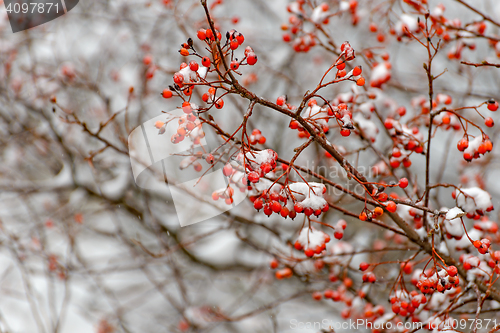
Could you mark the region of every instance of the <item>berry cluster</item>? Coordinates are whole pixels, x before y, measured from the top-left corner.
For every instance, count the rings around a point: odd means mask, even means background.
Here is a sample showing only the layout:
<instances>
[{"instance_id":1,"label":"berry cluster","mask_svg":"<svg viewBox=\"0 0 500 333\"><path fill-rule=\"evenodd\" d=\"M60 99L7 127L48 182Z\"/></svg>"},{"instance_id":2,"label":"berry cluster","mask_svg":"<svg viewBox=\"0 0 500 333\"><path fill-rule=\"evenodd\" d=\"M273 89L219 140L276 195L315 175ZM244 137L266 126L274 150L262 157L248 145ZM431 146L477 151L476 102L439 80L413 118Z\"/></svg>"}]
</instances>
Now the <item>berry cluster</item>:
<instances>
[{"instance_id":1,"label":"berry cluster","mask_svg":"<svg viewBox=\"0 0 500 333\"><path fill-rule=\"evenodd\" d=\"M397 291L394 295L390 297L390 302L392 305L391 310L392 308L393 313L397 314L403 317L405 317L409 315L413 317L413 313L422 305L426 305L424 304L427 303L427 299L425 295L420 294L415 290L409 293L405 291Z\"/></svg>"},{"instance_id":2,"label":"berry cluster","mask_svg":"<svg viewBox=\"0 0 500 333\"><path fill-rule=\"evenodd\" d=\"M283 40L290 43L296 52L307 52L313 47L317 45L318 36L318 32L324 31L322 26L329 23L329 18L336 15L339 15L345 12L351 12L354 25L358 22L357 9L358 4L356 0L346 1L340 1L338 11L332 11L330 7L327 3L322 3L314 7L307 4L305 0L298 0L291 3L287 6L287 10L291 14L289 18L289 24L282 24L282 30L286 31L283 35ZM309 24L310 29L307 28Z\"/></svg>"},{"instance_id":3,"label":"berry cluster","mask_svg":"<svg viewBox=\"0 0 500 333\"><path fill-rule=\"evenodd\" d=\"M481 156L492 150L493 146L492 142L491 142L486 134L482 136L478 136L471 141L469 141L467 136L461 139L457 144L457 149L463 152L463 159L470 163L473 159L477 159Z\"/></svg>"},{"instance_id":4,"label":"berry cluster","mask_svg":"<svg viewBox=\"0 0 500 333\"><path fill-rule=\"evenodd\" d=\"M272 171L276 168L277 164L277 160L278 156L277 153L270 149L259 151L250 151L244 154L240 153L237 158L238 162L245 165L245 168L248 172L247 178L249 182L254 183L258 183L260 178L264 176ZM262 140L265 144L265 137L262 137L259 130L254 130L251 135L255 135L253 139L256 140Z\"/></svg>"},{"instance_id":5,"label":"berry cluster","mask_svg":"<svg viewBox=\"0 0 500 333\"><path fill-rule=\"evenodd\" d=\"M197 33L198 39L206 43L208 50L212 50L211 56L203 56L196 51L193 40L189 38L186 43L183 43L179 52L183 57L194 56L199 58L200 62L192 60L188 63L183 62L180 66L180 70L173 75L174 85L163 90L162 95L165 98L171 98L175 94L184 99L183 95L191 98L194 87L201 84L206 85L211 85L205 80L209 72L217 72L219 79L223 78L227 74L220 71L220 65L222 61L216 49L216 41L222 42L222 34L217 30L215 32L210 29L200 29ZM224 57L230 56L229 71L239 74L237 71L241 65L254 65L257 61L257 56L251 47L247 46L244 51L244 57L239 61L234 56L234 51L238 49L244 42L245 38L242 34L233 29L226 33L226 42L221 46ZM208 93L203 94L202 99L205 103L220 109L225 105L222 96L216 97L217 88L210 86ZM151 57L144 57L144 64L151 65L152 60ZM211 68L213 64L215 68Z\"/></svg>"},{"instance_id":6,"label":"berry cluster","mask_svg":"<svg viewBox=\"0 0 500 333\"><path fill-rule=\"evenodd\" d=\"M473 219L478 220L485 214L483 213L492 211L494 207L491 201L491 197L489 193L478 187L473 187L467 188L458 189L452 193L452 197L456 200L457 206L461 207L463 211L467 213L467 217Z\"/></svg>"},{"instance_id":7,"label":"berry cluster","mask_svg":"<svg viewBox=\"0 0 500 333\"><path fill-rule=\"evenodd\" d=\"M322 231L314 229L313 227L304 227L301 231L294 245L295 249L299 250L303 250L305 255L308 257L312 257L316 254L319 254L324 251L326 247L326 243L330 242L330 236Z\"/></svg>"},{"instance_id":8,"label":"berry cluster","mask_svg":"<svg viewBox=\"0 0 500 333\"><path fill-rule=\"evenodd\" d=\"M442 293L445 291L459 286L460 279L457 275L459 270L454 266L450 266L445 269L440 269L437 273L432 269L422 272L419 270L415 272L414 278L412 278L412 283L424 294L432 294L435 290Z\"/></svg>"},{"instance_id":9,"label":"berry cluster","mask_svg":"<svg viewBox=\"0 0 500 333\"><path fill-rule=\"evenodd\" d=\"M420 154L424 153L423 142L423 135L418 127L414 126L411 130L407 125L401 123L397 120L391 118L387 118L384 123L385 126L388 130L393 139L393 148L389 162L392 168L398 168L402 163L405 168L411 167L411 162L410 157L413 152Z\"/></svg>"},{"instance_id":10,"label":"berry cluster","mask_svg":"<svg viewBox=\"0 0 500 333\"><path fill-rule=\"evenodd\" d=\"M250 137L249 138L249 143L253 145L258 144L265 144L266 142L266 140L265 136L263 136L261 131L258 129L254 129L251 133Z\"/></svg>"}]
</instances>

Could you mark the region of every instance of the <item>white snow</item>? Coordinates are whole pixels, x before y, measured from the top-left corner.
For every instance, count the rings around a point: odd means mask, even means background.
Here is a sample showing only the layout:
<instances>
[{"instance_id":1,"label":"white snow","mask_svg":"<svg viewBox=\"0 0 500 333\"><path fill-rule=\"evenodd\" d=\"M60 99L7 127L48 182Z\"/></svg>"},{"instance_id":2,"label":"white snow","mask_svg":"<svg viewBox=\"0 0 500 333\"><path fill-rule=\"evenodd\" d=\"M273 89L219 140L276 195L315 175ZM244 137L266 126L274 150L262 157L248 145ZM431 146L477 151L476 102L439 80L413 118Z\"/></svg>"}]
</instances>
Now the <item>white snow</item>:
<instances>
[{"instance_id":1,"label":"white snow","mask_svg":"<svg viewBox=\"0 0 500 333\"><path fill-rule=\"evenodd\" d=\"M365 118L360 114L359 113L354 117L354 121L358 124L359 128L363 131L364 135L369 138L374 143L379 130L377 127L372 121Z\"/></svg>"},{"instance_id":2,"label":"white snow","mask_svg":"<svg viewBox=\"0 0 500 333\"><path fill-rule=\"evenodd\" d=\"M459 207L455 207L451 209L446 213L446 219L451 221L463 216L467 214L466 213L462 211Z\"/></svg>"},{"instance_id":3,"label":"white snow","mask_svg":"<svg viewBox=\"0 0 500 333\"><path fill-rule=\"evenodd\" d=\"M456 195L457 205L463 208L467 212L473 212L476 210L481 210L485 211L487 210L491 210L493 207L490 194L478 187L473 187L469 188L465 188L460 190L468 196L466 197L458 190L455 191Z\"/></svg>"},{"instance_id":4,"label":"white snow","mask_svg":"<svg viewBox=\"0 0 500 333\"><path fill-rule=\"evenodd\" d=\"M314 229L313 227L309 228L305 226L301 231L297 239L297 241L301 244L304 249L310 248L315 250L317 246L321 246L326 243L326 240L330 238L327 234L319 230Z\"/></svg>"}]
</instances>

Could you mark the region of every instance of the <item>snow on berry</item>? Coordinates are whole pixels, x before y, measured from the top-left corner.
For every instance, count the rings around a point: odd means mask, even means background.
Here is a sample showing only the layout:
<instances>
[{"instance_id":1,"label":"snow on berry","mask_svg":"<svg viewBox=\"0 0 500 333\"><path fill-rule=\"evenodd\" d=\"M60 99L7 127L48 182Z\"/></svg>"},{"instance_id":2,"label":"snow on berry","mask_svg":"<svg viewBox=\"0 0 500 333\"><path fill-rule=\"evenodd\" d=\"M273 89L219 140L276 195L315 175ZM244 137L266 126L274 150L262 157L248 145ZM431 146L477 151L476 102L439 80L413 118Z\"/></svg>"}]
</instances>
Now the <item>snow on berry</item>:
<instances>
[{"instance_id":1,"label":"snow on berry","mask_svg":"<svg viewBox=\"0 0 500 333\"><path fill-rule=\"evenodd\" d=\"M355 57L354 50L350 44L350 43L346 41L341 46L341 50L344 55L345 60L348 61L353 60Z\"/></svg>"},{"instance_id":2,"label":"snow on berry","mask_svg":"<svg viewBox=\"0 0 500 333\"><path fill-rule=\"evenodd\" d=\"M407 14L402 14L399 21L396 23L395 28L396 34L399 36L404 36L408 34L406 30L406 29L410 31L411 32L417 32L419 27L417 19Z\"/></svg>"},{"instance_id":3,"label":"snow on berry","mask_svg":"<svg viewBox=\"0 0 500 333\"><path fill-rule=\"evenodd\" d=\"M311 257L315 254L319 254L325 249L326 245L330 240L330 236L322 231L314 229L313 227L304 227L301 231L297 239L295 244L295 248L299 250L303 249L307 256Z\"/></svg>"},{"instance_id":4,"label":"snow on berry","mask_svg":"<svg viewBox=\"0 0 500 333\"><path fill-rule=\"evenodd\" d=\"M317 105L318 104L313 104L305 109L303 116L303 118L307 120L312 121L322 128L324 132L327 132L329 128L328 125L328 113L327 108L323 108Z\"/></svg>"},{"instance_id":5,"label":"snow on berry","mask_svg":"<svg viewBox=\"0 0 500 333\"><path fill-rule=\"evenodd\" d=\"M320 24L328 18L331 14L328 10L328 6L325 4L321 4L314 9L311 16L311 21L315 23L316 24Z\"/></svg>"},{"instance_id":6,"label":"snow on berry","mask_svg":"<svg viewBox=\"0 0 500 333\"><path fill-rule=\"evenodd\" d=\"M179 74L182 75L183 80L182 83L186 83L195 82L199 81L199 78L205 78L207 73L207 68L203 66L199 67L197 71L193 71L190 66L186 66L174 75L174 76Z\"/></svg>"},{"instance_id":7,"label":"snow on berry","mask_svg":"<svg viewBox=\"0 0 500 333\"><path fill-rule=\"evenodd\" d=\"M323 210L328 204L324 198L323 199L323 195L326 191L326 188L324 184L311 182L307 183L298 182L288 185L288 189L295 200L295 202L299 204L304 212L309 208L315 212L319 210Z\"/></svg>"},{"instance_id":8,"label":"snow on berry","mask_svg":"<svg viewBox=\"0 0 500 333\"><path fill-rule=\"evenodd\" d=\"M491 151L492 146L490 141L488 139L484 140L485 139L481 136L477 136L477 137L470 141L468 141L468 145L463 154L464 159L469 162L480 157L480 154L484 154L489 151Z\"/></svg>"},{"instance_id":9,"label":"snow on berry","mask_svg":"<svg viewBox=\"0 0 500 333\"><path fill-rule=\"evenodd\" d=\"M365 117L369 118L371 115L375 110L375 105L371 102L366 102L359 105L358 108Z\"/></svg>"},{"instance_id":10,"label":"snow on berry","mask_svg":"<svg viewBox=\"0 0 500 333\"><path fill-rule=\"evenodd\" d=\"M263 176L275 169L278 156L276 152L271 149L268 149L260 151L253 151L245 153L245 158L246 164L246 168L250 170L250 171L254 171L258 172L262 176ZM244 156L237 157L242 160Z\"/></svg>"},{"instance_id":11,"label":"snow on berry","mask_svg":"<svg viewBox=\"0 0 500 333\"><path fill-rule=\"evenodd\" d=\"M497 223L494 222L489 220L488 217L484 216L479 220L481 221L476 221L474 224L474 228L481 231L492 233L494 234L498 231L498 227Z\"/></svg>"},{"instance_id":12,"label":"snow on berry","mask_svg":"<svg viewBox=\"0 0 500 333\"><path fill-rule=\"evenodd\" d=\"M447 212L444 223L445 228L447 237L450 238L461 239L464 234L464 230L459 218L466 214L458 207L454 207ZM447 210L446 209L441 210Z\"/></svg>"},{"instance_id":13,"label":"snow on berry","mask_svg":"<svg viewBox=\"0 0 500 333\"><path fill-rule=\"evenodd\" d=\"M370 83L371 87L375 87L380 88L382 84L386 83L391 77L391 64L388 62L382 62L373 67L373 69L370 78Z\"/></svg>"},{"instance_id":14,"label":"snow on berry","mask_svg":"<svg viewBox=\"0 0 500 333\"><path fill-rule=\"evenodd\" d=\"M446 215L446 219L451 221L455 219L459 218L465 215L466 215L459 207L455 207L447 211Z\"/></svg>"},{"instance_id":15,"label":"snow on berry","mask_svg":"<svg viewBox=\"0 0 500 333\"><path fill-rule=\"evenodd\" d=\"M264 144L266 142L266 138L264 137L259 129L254 129L251 134L249 138L249 140L252 145L254 145L258 143L260 144Z\"/></svg>"},{"instance_id":16,"label":"snow on berry","mask_svg":"<svg viewBox=\"0 0 500 333\"><path fill-rule=\"evenodd\" d=\"M491 201L491 197L489 193L485 191L478 187L470 187L472 188L457 189L455 193L456 200L458 206L462 208L465 212L473 214L483 215L485 211L489 211L493 210L493 205Z\"/></svg>"},{"instance_id":17,"label":"snow on berry","mask_svg":"<svg viewBox=\"0 0 500 333\"><path fill-rule=\"evenodd\" d=\"M454 241L454 246L456 250L472 249L473 247L468 237L463 237L458 240ZM471 239L479 239L482 237L483 233L480 231L476 229L472 229L467 231L468 234Z\"/></svg>"},{"instance_id":18,"label":"snow on berry","mask_svg":"<svg viewBox=\"0 0 500 333\"><path fill-rule=\"evenodd\" d=\"M464 269L467 270L467 281L473 281L477 278L488 279L491 273L491 269L486 262L479 259L478 257L471 254L463 254L460 258L460 260L463 264Z\"/></svg>"},{"instance_id":19,"label":"snow on berry","mask_svg":"<svg viewBox=\"0 0 500 333\"><path fill-rule=\"evenodd\" d=\"M340 0L339 6L339 10L342 11L346 11L350 9L350 5L348 1L344 0L342 0L341 2Z\"/></svg>"}]
</instances>

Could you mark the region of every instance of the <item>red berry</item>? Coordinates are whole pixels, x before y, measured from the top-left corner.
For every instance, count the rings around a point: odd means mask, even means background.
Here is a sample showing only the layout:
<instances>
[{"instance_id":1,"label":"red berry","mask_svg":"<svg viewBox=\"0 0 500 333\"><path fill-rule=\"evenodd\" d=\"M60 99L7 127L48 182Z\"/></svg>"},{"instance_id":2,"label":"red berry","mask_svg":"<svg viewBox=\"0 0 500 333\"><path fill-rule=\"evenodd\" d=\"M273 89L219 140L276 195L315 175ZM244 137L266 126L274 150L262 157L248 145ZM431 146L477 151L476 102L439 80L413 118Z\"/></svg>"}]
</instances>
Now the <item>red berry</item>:
<instances>
[{"instance_id":1,"label":"red berry","mask_svg":"<svg viewBox=\"0 0 500 333\"><path fill-rule=\"evenodd\" d=\"M390 159L390 166L393 168L398 168L400 165L400 161L399 161L395 159Z\"/></svg>"},{"instance_id":2,"label":"red berry","mask_svg":"<svg viewBox=\"0 0 500 333\"><path fill-rule=\"evenodd\" d=\"M237 41L235 40L234 40L230 42L230 46L231 50L235 50L237 49L239 45Z\"/></svg>"},{"instance_id":3,"label":"red berry","mask_svg":"<svg viewBox=\"0 0 500 333\"><path fill-rule=\"evenodd\" d=\"M285 218L289 215L289 209L287 207L283 207L280 212L280 215Z\"/></svg>"},{"instance_id":4,"label":"red berry","mask_svg":"<svg viewBox=\"0 0 500 333\"><path fill-rule=\"evenodd\" d=\"M362 77L361 77L356 80L356 84L359 86L363 86L365 83L365 79Z\"/></svg>"},{"instance_id":5,"label":"red berry","mask_svg":"<svg viewBox=\"0 0 500 333\"><path fill-rule=\"evenodd\" d=\"M218 99L215 104L215 106L217 109L221 109L224 105L224 103L223 99Z\"/></svg>"},{"instance_id":6,"label":"red berry","mask_svg":"<svg viewBox=\"0 0 500 333\"><path fill-rule=\"evenodd\" d=\"M233 60L230 64L231 69L235 71L236 70L239 68L239 62L235 60Z\"/></svg>"},{"instance_id":7,"label":"red berry","mask_svg":"<svg viewBox=\"0 0 500 333\"><path fill-rule=\"evenodd\" d=\"M357 67L354 68L352 73L354 77L355 76L359 76L362 72L362 68L357 66Z\"/></svg>"},{"instance_id":8,"label":"red berry","mask_svg":"<svg viewBox=\"0 0 500 333\"><path fill-rule=\"evenodd\" d=\"M290 128L293 129L297 129L299 127L299 123L297 121L293 120L292 119L289 125Z\"/></svg>"},{"instance_id":9,"label":"red berry","mask_svg":"<svg viewBox=\"0 0 500 333\"><path fill-rule=\"evenodd\" d=\"M402 269L404 273L408 275L412 273L413 269L413 264L410 262L406 262L408 263L401 263L401 269Z\"/></svg>"},{"instance_id":10,"label":"red berry","mask_svg":"<svg viewBox=\"0 0 500 333\"><path fill-rule=\"evenodd\" d=\"M143 63L146 65L150 65L152 62L152 57L149 55L147 55L143 57Z\"/></svg>"},{"instance_id":11,"label":"red berry","mask_svg":"<svg viewBox=\"0 0 500 333\"><path fill-rule=\"evenodd\" d=\"M492 127L494 126L494 122L492 118L490 117L489 117L485 119L485 125L488 127Z\"/></svg>"},{"instance_id":12,"label":"red berry","mask_svg":"<svg viewBox=\"0 0 500 333\"><path fill-rule=\"evenodd\" d=\"M244 36L240 33L239 32L236 36L236 39L237 41L240 45L243 44L244 40Z\"/></svg>"},{"instance_id":13,"label":"red berry","mask_svg":"<svg viewBox=\"0 0 500 333\"><path fill-rule=\"evenodd\" d=\"M174 74L173 80L176 84L180 85L182 84L184 80L184 76L180 73L178 72Z\"/></svg>"},{"instance_id":14,"label":"red berry","mask_svg":"<svg viewBox=\"0 0 500 333\"><path fill-rule=\"evenodd\" d=\"M498 102L493 100L490 100L489 99L487 108L491 111L495 111L497 110L499 106Z\"/></svg>"},{"instance_id":15,"label":"red berry","mask_svg":"<svg viewBox=\"0 0 500 333\"><path fill-rule=\"evenodd\" d=\"M210 67L211 62L209 58L205 56L205 57L202 58L202 65L205 67Z\"/></svg>"},{"instance_id":16,"label":"red berry","mask_svg":"<svg viewBox=\"0 0 500 333\"><path fill-rule=\"evenodd\" d=\"M377 197L377 198L379 201L383 202L387 201L388 197L387 193L384 192L380 193Z\"/></svg>"},{"instance_id":17,"label":"red berry","mask_svg":"<svg viewBox=\"0 0 500 333\"><path fill-rule=\"evenodd\" d=\"M248 180L253 183L257 183L259 181L260 177L258 173L254 171L253 171L248 174Z\"/></svg>"},{"instance_id":18,"label":"red berry","mask_svg":"<svg viewBox=\"0 0 500 333\"><path fill-rule=\"evenodd\" d=\"M213 36L213 31L211 29L207 29L205 32L207 38L212 39L213 39L214 35Z\"/></svg>"},{"instance_id":19,"label":"red berry","mask_svg":"<svg viewBox=\"0 0 500 333\"><path fill-rule=\"evenodd\" d=\"M328 289L324 291L324 297L327 298L332 298L334 294L334 291L329 289Z\"/></svg>"},{"instance_id":20,"label":"red berry","mask_svg":"<svg viewBox=\"0 0 500 333\"><path fill-rule=\"evenodd\" d=\"M271 210L272 208L273 212L278 213L280 212L282 207L281 208L281 204L277 201L272 201L271 204Z\"/></svg>"},{"instance_id":21,"label":"red berry","mask_svg":"<svg viewBox=\"0 0 500 333\"><path fill-rule=\"evenodd\" d=\"M457 275L458 273L458 271L456 267L454 266L448 266L446 270L448 274L449 275L453 277Z\"/></svg>"},{"instance_id":22,"label":"red berry","mask_svg":"<svg viewBox=\"0 0 500 333\"><path fill-rule=\"evenodd\" d=\"M248 65L254 65L257 61L257 57L255 53L253 52L249 52L247 57L247 61Z\"/></svg>"},{"instance_id":23,"label":"red berry","mask_svg":"<svg viewBox=\"0 0 500 333\"><path fill-rule=\"evenodd\" d=\"M254 207L257 211L258 210L262 209L263 205L263 201L260 199L258 199L254 201Z\"/></svg>"},{"instance_id":24,"label":"red berry","mask_svg":"<svg viewBox=\"0 0 500 333\"><path fill-rule=\"evenodd\" d=\"M172 97L173 95L172 91L171 90L167 88L168 89L164 89L162 93L163 98L166 98L167 99Z\"/></svg>"},{"instance_id":25,"label":"red berry","mask_svg":"<svg viewBox=\"0 0 500 333\"><path fill-rule=\"evenodd\" d=\"M200 29L199 31L198 29L197 36L200 40L205 40L207 38L205 29Z\"/></svg>"},{"instance_id":26,"label":"red berry","mask_svg":"<svg viewBox=\"0 0 500 333\"><path fill-rule=\"evenodd\" d=\"M340 132L341 135L345 137L349 136L351 132L350 131L349 129L342 129Z\"/></svg>"},{"instance_id":27,"label":"red berry","mask_svg":"<svg viewBox=\"0 0 500 333\"><path fill-rule=\"evenodd\" d=\"M469 143L467 138L463 138L458 142L457 147L457 149L460 151L464 151L467 147L468 149Z\"/></svg>"},{"instance_id":28,"label":"red berry","mask_svg":"<svg viewBox=\"0 0 500 333\"><path fill-rule=\"evenodd\" d=\"M297 213L301 213L303 210L303 208L301 204L299 203L295 203L294 208L295 212Z\"/></svg>"},{"instance_id":29,"label":"red berry","mask_svg":"<svg viewBox=\"0 0 500 333\"><path fill-rule=\"evenodd\" d=\"M272 215L272 210L269 205L265 205L264 208L264 213L268 216Z\"/></svg>"},{"instance_id":30,"label":"red berry","mask_svg":"<svg viewBox=\"0 0 500 333\"><path fill-rule=\"evenodd\" d=\"M322 296L321 292L315 291L317 292L313 292L312 295L313 299L318 301L321 300Z\"/></svg>"},{"instance_id":31,"label":"red berry","mask_svg":"<svg viewBox=\"0 0 500 333\"><path fill-rule=\"evenodd\" d=\"M393 213L396 212L397 208L396 202L395 204L393 201L389 201L386 206L386 208L389 212Z\"/></svg>"},{"instance_id":32,"label":"red berry","mask_svg":"<svg viewBox=\"0 0 500 333\"><path fill-rule=\"evenodd\" d=\"M370 265L368 263L364 262L363 261L360 265L359 269L362 271L364 271L368 269Z\"/></svg>"},{"instance_id":33,"label":"red berry","mask_svg":"<svg viewBox=\"0 0 500 333\"><path fill-rule=\"evenodd\" d=\"M401 178L399 181L399 187L404 188L406 188L408 186L408 182L409 183L407 178Z\"/></svg>"},{"instance_id":34,"label":"red berry","mask_svg":"<svg viewBox=\"0 0 500 333\"><path fill-rule=\"evenodd\" d=\"M279 263L276 259L273 259L270 263L270 268L272 269L276 269L278 267Z\"/></svg>"},{"instance_id":35,"label":"red berry","mask_svg":"<svg viewBox=\"0 0 500 333\"><path fill-rule=\"evenodd\" d=\"M223 174L227 177L231 176L233 172L233 170L232 166L228 163L224 166L223 170Z\"/></svg>"},{"instance_id":36,"label":"red berry","mask_svg":"<svg viewBox=\"0 0 500 333\"><path fill-rule=\"evenodd\" d=\"M189 64L190 69L193 71L197 71L199 67L198 63L195 61L191 61Z\"/></svg>"},{"instance_id":37,"label":"red berry","mask_svg":"<svg viewBox=\"0 0 500 333\"><path fill-rule=\"evenodd\" d=\"M304 252L307 257L313 257L315 253L313 249L309 248L304 251Z\"/></svg>"}]
</instances>

